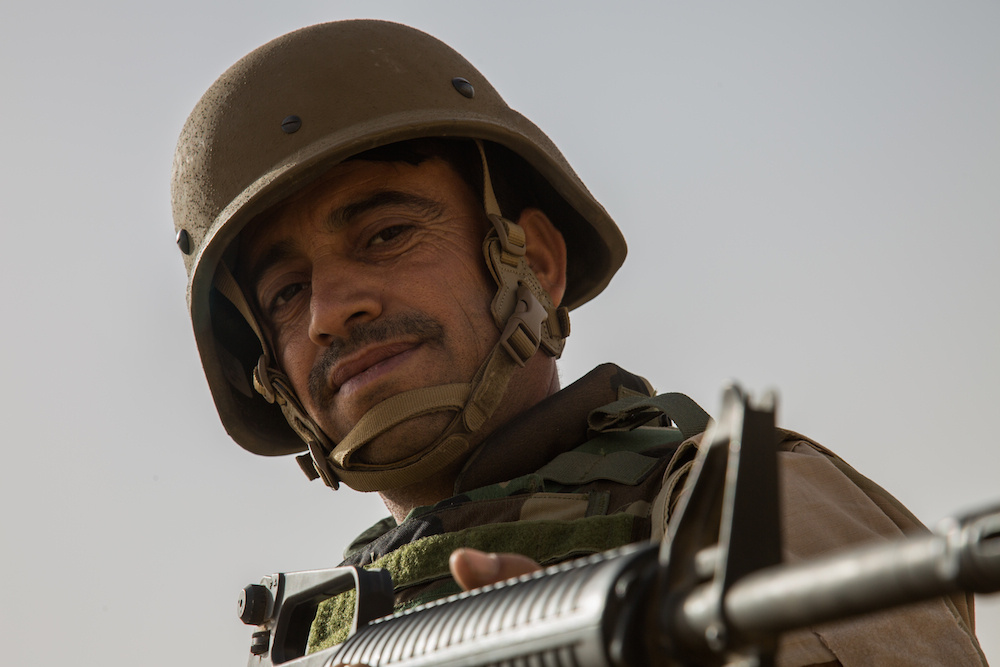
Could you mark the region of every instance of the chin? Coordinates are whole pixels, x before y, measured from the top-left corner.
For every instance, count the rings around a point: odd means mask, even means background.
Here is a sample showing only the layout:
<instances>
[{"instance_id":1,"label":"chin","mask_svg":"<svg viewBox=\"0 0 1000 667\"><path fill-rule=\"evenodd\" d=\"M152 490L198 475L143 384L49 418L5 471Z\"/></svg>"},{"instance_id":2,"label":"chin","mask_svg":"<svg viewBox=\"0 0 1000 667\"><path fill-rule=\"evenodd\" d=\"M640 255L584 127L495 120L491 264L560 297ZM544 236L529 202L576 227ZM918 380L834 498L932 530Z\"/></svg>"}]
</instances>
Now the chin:
<instances>
[{"instance_id":1,"label":"chin","mask_svg":"<svg viewBox=\"0 0 1000 667\"><path fill-rule=\"evenodd\" d=\"M455 414L450 411L422 416L409 420L394 427L359 451L355 457L357 462L370 465L386 465L403 460L425 449L438 438L451 422Z\"/></svg>"}]
</instances>

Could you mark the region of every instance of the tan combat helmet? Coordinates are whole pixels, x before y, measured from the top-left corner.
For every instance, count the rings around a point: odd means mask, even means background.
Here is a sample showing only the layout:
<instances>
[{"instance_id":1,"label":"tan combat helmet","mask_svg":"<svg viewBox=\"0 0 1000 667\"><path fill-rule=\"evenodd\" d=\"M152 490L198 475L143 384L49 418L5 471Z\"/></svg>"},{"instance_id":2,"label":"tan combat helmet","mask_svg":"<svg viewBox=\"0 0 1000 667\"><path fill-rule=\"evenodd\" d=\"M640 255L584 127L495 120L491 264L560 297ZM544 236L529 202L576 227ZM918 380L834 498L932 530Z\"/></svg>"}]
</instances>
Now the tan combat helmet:
<instances>
[{"instance_id":1,"label":"tan combat helmet","mask_svg":"<svg viewBox=\"0 0 1000 667\"><path fill-rule=\"evenodd\" d=\"M522 364L539 347L557 357L569 328L565 309L577 307L600 293L623 262L626 250L620 231L545 134L506 104L486 79L457 52L429 35L402 25L361 19L317 25L285 35L253 51L224 73L201 98L181 132L173 163L172 200L177 239L189 277L187 297L200 356L222 423L244 449L267 456L310 451L305 471L336 488L339 478L358 490L378 490L412 483L453 461L467 449L466 439L493 411L514 366ZM493 305L494 318L504 335L471 383L405 392L373 407L342 443L331 443L305 413L273 358L248 302L228 270L234 240L247 223L349 156L383 145L423 137L458 137L476 140L484 161L486 210L495 227L484 244L486 260L499 286ZM548 211L567 242L568 272L564 308L555 309L524 262L520 227L501 218L490 184L483 144L498 143L523 158L537 174L558 211ZM417 414L440 410L457 412L452 424L428 450L390 466L353 465L350 455L386 429ZM483 378L498 375L503 383Z\"/></svg>"}]
</instances>

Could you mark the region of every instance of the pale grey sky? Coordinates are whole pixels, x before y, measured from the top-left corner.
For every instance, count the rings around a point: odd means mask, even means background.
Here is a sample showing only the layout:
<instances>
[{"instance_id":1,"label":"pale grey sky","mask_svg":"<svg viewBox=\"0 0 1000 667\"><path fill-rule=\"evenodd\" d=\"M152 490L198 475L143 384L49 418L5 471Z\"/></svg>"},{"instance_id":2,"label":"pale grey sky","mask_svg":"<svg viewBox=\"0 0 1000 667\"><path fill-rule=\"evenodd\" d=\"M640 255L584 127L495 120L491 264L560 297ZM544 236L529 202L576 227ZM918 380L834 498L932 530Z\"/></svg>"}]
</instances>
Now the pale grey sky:
<instances>
[{"instance_id":1,"label":"pale grey sky","mask_svg":"<svg viewBox=\"0 0 1000 667\"><path fill-rule=\"evenodd\" d=\"M175 2L152 4L111 1L18 4L4 9L0 27L0 119L3 123L0 196L6 252L0 275L8 293L1 359L6 376L0 408L5 461L0 471L4 539L0 565L8 577L1 614L5 664L244 664L250 633L235 617L236 592L265 573L334 566L345 543L384 513L377 497L308 484L292 460L267 460L242 452L221 429L200 369L184 304L184 271L173 240L168 187L172 149L186 115L213 79L245 53L288 30L324 20L372 16L415 25L451 43L485 73L511 104L547 131L626 233L630 258L604 295L576 313L561 371L567 384L600 361L616 361L666 391L683 391L714 412L725 379L782 392L780 423L821 441L896 495L929 524L957 511L1000 500L1000 449L994 425L1000 394L1000 8L996 2L750 2L738 3L458 2ZM988 655L1000 663L1000 600L980 599L979 633Z\"/></svg>"}]
</instances>

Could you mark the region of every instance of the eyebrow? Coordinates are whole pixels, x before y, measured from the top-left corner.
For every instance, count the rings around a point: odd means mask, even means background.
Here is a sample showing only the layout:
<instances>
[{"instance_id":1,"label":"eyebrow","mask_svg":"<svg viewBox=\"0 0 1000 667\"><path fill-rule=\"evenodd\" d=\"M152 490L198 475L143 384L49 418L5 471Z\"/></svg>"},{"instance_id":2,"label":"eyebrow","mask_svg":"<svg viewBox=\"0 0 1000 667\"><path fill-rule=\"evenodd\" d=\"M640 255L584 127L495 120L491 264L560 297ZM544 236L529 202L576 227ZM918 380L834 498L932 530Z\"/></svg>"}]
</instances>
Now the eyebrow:
<instances>
[{"instance_id":1,"label":"eyebrow","mask_svg":"<svg viewBox=\"0 0 1000 667\"><path fill-rule=\"evenodd\" d=\"M284 239L269 246L267 250L246 272L247 282L252 291L254 300L258 299L256 293L258 285L263 275L274 266L296 255L296 245L289 239Z\"/></svg>"},{"instance_id":2,"label":"eyebrow","mask_svg":"<svg viewBox=\"0 0 1000 667\"><path fill-rule=\"evenodd\" d=\"M394 206L403 208L432 220L439 217L444 213L444 206L438 201L411 193L394 190L381 190L365 198L337 208L330 212L324 223L327 230L333 232L346 228L359 217L371 211ZM296 243L290 239L283 239L272 244L261 257L248 268L246 274L250 288L256 293L257 286L262 276L274 266L297 255Z\"/></svg>"},{"instance_id":3,"label":"eyebrow","mask_svg":"<svg viewBox=\"0 0 1000 667\"><path fill-rule=\"evenodd\" d=\"M329 231L337 231L348 226L358 217L373 210L394 206L398 206L432 218L441 216L444 208L442 204L432 199L411 193L394 190L381 190L364 199L347 204L334 210L328 215L326 223Z\"/></svg>"}]
</instances>

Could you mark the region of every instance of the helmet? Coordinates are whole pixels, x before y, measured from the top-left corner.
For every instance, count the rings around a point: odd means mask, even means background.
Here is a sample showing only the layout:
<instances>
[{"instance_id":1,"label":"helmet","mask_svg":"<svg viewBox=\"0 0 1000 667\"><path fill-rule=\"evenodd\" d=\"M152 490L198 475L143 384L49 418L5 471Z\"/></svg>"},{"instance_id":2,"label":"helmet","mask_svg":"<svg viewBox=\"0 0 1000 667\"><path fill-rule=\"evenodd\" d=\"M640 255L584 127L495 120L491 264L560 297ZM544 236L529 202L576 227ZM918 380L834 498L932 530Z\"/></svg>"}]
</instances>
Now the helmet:
<instances>
[{"instance_id":1,"label":"helmet","mask_svg":"<svg viewBox=\"0 0 1000 667\"><path fill-rule=\"evenodd\" d=\"M565 306L575 308L601 292L623 261L627 248L618 229L545 134L508 106L483 76L458 53L432 36L399 24L369 19L316 25L287 34L255 50L226 71L200 99L181 132L173 162L172 203L178 245L182 251L188 275L187 299L200 356L221 420L232 437L247 450L262 455L282 455L305 450L301 429L292 428L279 406L266 402L252 387L263 343L228 294L225 265L239 233L250 221L349 156L387 144L422 137L462 137L503 146L525 160L559 213L549 215L566 240L568 260Z\"/></svg>"}]
</instances>

